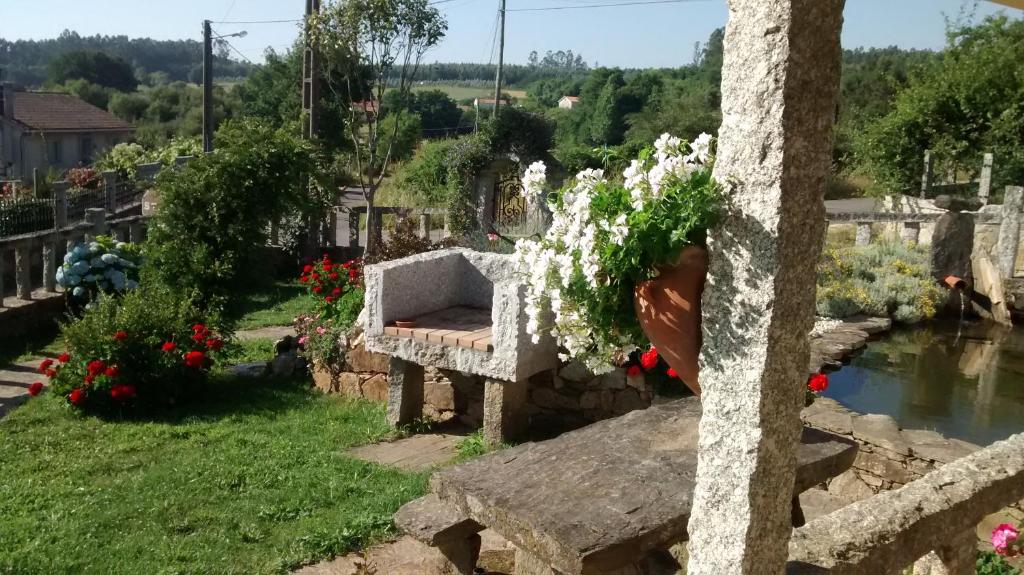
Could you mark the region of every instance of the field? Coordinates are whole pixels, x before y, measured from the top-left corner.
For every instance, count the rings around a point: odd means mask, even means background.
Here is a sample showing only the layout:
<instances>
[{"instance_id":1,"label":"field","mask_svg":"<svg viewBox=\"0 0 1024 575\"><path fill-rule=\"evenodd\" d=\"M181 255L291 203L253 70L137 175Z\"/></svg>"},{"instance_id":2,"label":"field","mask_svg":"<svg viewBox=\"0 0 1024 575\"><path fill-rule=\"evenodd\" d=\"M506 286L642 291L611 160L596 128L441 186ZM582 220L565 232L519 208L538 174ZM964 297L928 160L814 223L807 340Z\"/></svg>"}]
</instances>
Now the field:
<instances>
[{"instance_id":1,"label":"field","mask_svg":"<svg viewBox=\"0 0 1024 575\"><path fill-rule=\"evenodd\" d=\"M493 85L485 87L465 86L442 84L421 84L413 87L413 91L440 90L446 93L453 99L457 101L469 98L486 97L491 97L493 94ZM503 89L503 93L506 93L515 98L522 99L526 97L526 90Z\"/></svg>"}]
</instances>

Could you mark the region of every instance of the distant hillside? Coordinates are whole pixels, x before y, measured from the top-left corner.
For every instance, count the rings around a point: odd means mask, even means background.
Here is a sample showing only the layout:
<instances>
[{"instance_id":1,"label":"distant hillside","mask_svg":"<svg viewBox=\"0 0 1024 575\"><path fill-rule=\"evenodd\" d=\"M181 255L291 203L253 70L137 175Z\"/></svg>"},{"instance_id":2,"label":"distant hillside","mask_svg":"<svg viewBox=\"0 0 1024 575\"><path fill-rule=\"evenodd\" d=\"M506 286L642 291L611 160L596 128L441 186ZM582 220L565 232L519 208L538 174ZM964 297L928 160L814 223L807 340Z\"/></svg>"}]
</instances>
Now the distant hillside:
<instances>
[{"instance_id":1,"label":"distant hillside","mask_svg":"<svg viewBox=\"0 0 1024 575\"><path fill-rule=\"evenodd\" d=\"M131 39L126 36L98 36L84 37L70 31L64 31L58 38L41 40L24 40L10 41L0 38L0 67L4 72L5 80L29 86L38 86L46 82L49 63L61 54L77 51L100 51L124 59L132 65L139 80L145 83L151 74L158 74L171 81L197 82L201 79L202 59L202 43L195 40L155 40L148 38L137 38ZM218 78L241 78L247 76L254 65L229 59L223 52L216 56L215 70Z\"/></svg>"}]
</instances>

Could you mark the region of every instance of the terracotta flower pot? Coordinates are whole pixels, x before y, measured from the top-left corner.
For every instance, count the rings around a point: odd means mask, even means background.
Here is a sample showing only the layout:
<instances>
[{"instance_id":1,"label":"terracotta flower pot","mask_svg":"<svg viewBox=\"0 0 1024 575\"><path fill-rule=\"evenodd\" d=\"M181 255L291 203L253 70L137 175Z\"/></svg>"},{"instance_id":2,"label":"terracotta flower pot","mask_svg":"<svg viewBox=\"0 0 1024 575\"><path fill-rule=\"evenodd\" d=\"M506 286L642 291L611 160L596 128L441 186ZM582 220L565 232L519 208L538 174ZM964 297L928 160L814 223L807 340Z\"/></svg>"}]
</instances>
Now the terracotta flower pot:
<instances>
[{"instance_id":1,"label":"terracotta flower pot","mask_svg":"<svg viewBox=\"0 0 1024 575\"><path fill-rule=\"evenodd\" d=\"M702 341L701 326L701 298L707 273L708 257L706 249L698 246L689 246L681 250L676 264L661 268L657 278L638 284L635 288L635 311L642 328L659 353L694 393L700 395L698 379L698 357Z\"/></svg>"}]
</instances>

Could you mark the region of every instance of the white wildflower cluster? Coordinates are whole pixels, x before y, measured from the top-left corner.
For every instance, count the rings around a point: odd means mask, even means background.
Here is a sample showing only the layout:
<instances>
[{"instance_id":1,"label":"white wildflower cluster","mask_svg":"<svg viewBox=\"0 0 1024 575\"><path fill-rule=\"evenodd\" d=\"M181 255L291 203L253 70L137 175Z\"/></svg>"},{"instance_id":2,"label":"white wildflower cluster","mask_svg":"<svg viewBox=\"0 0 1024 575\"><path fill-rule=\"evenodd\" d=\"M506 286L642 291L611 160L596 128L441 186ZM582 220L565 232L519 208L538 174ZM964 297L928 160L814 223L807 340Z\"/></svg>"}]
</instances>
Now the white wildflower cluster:
<instances>
[{"instance_id":1,"label":"white wildflower cluster","mask_svg":"<svg viewBox=\"0 0 1024 575\"><path fill-rule=\"evenodd\" d=\"M618 214L613 218L591 217L591 201L595 194L610 185L602 170L587 169L579 173L569 187L562 191L560 203L551 205L552 222L542 241L520 239L515 246L521 271L526 278L527 290L526 299L527 329L536 344L544 332L549 332L568 353L564 360L570 357L581 361L596 373L609 372L616 360L624 357L636 349L635 344L622 334L596 333L585 307L564 295L574 280L582 278L586 290L596 291L610 280L601 266L601 247L606 245L623 246L630 234L629 213ZM704 133L692 143L687 144L665 133L655 143L655 156L646 162L635 160L623 173L623 182L635 211L654 206L664 194L663 185L670 176L682 177L704 166L710 154L711 136ZM537 198L546 183L546 168L542 162L536 162L527 169L523 179L524 196Z\"/></svg>"},{"instance_id":2,"label":"white wildflower cluster","mask_svg":"<svg viewBox=\"0 0 1024 575\"><path fill-rule=\"evenodd\" d=\"M529 166L525 172L522 181L523 189L521 193L526 198L529 203L533 203L539 198L543 197L543 193L546 180L546 165L541 161L536 161Z\"/></svg>"},{"instance_id":3,"label":"white wildflower cluster","mask_svg":"<svg viewBox=\"0 0 1024 575\"><path fill-rule=\"evenodd\" d=\"M56 272L56 282L70 292L73 298L85 299L91 292L100 291L109 293L126 291L138 287L138 265L134 257L129 255L126 250L128 245L122 242L112 243L93 241L86 244L77 244L70 252L65 255L63 263Z\"/></svg>"}]
</instances>

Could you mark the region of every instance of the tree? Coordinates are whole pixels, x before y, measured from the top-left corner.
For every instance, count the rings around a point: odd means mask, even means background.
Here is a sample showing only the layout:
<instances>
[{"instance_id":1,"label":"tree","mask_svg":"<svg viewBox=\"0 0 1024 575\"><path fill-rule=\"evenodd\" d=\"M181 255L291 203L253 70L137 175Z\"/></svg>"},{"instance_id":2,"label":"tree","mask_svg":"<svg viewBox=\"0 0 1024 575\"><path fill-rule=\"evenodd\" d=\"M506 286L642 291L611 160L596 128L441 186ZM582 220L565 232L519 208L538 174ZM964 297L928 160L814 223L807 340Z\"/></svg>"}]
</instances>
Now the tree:
<instances>
[{"instance_id":1,"label":"tree","mask_svg":"<svg viewBox=\"0 0 1024 575\"><path fill-rule=\"evenodd\" d=\"M63 84L71 80L83 80L96 85L114 89L123 92L132 92L137 88L138 82L134 75L134 71L131 65L123 59L109 56L102 52L77 51L64 54L54 60L49 66L49 80L54 84Z\"/></svg>"},{"instance_id":2,"label":"tree","mask_svg":"<svg viewBox=\"0 0 1024 575\"><path fill-rule=\"evenodd\" d=\"M854 152L859 166L874 178L878 193L897 193L914 189L920 180L921 162L925 150L931 150L939 172L977 174L982 153L991 151L995 157L994 187L1024 181L1024 75L1017 73L1024 58L1024 22L994 15L977 25L954 28L948 32L948 45L940 59L912 76L907 87L899 91L889 112L871 123L854 140Z\"/></svg>"},{"instance_id":3,"label":"tree","mask_svg":"<svg viewBox=\"0 0 1024 575\"><path fill-rule=\"evenodd\" d=\"M620 92L624 84L621 72L609 75L595 103L590 126L590 137L595 144L606 145L616 145L622 142L625 130L622 98Z\"/></svg>"},{"instance_id":4,"label":"tree","mask_svg":"<svg viewBox=\"0 0 1024 575\"><path fill-rule=\"evenodd\" d=\"M425 137L442 137L455 132L459 129L462 113L457 103L441 90L428 90L408 93L404 103L400 94L393 89L385 94L382 109L386 114L390 114L402 107L406 112L418 115Z\"/></svg>"},{"instance_id":5,"label":"tree","mask_svg":"<svg viewBox=\"0 0 1024 575\"><path fill-rule=\"evenodd\" d=\"M311 42L321 51L324 69L330 89L339 97L343 95L355 100L382 102L387 91L392 88L398 92L399 101L406 101L424 54L442 39L447 29L447 23L440 13L425 0L338 0L310 19ZM367 252L372 255L379 247L381 227L374 209L374 197L393 158L404 111L400 107L391 126L382 124L382 114L367 114L350 105L348 131L353 144L355 171L359 179L367 207ZM337 70L341 74L342 85L329 72Z\"/></svg>"}]
</instances>

